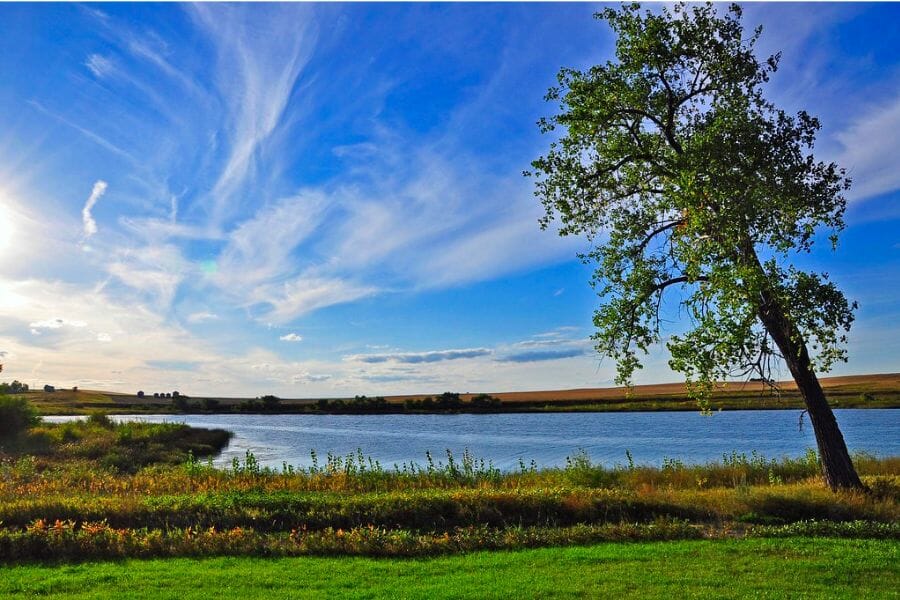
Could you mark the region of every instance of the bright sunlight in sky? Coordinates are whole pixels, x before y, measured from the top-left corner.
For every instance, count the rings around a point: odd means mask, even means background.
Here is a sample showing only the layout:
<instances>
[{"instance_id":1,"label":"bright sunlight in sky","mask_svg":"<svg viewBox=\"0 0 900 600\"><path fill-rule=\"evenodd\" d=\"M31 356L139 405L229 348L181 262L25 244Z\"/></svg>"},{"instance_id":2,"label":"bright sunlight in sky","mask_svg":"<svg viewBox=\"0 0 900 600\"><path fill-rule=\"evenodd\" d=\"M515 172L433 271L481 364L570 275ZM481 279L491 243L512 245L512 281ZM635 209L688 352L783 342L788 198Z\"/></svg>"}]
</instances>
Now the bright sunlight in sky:
<instances>
[{"instance_id":1,"label":"bright sunlight in sky","mask_svg":"<svg viewBox=\"0 0 900 600\"><path fill-rule=\"evenodd\" d=\"M549 144L534 123L556 109L542 99L560 66L585 67L611 58L613 38L590 4L59 4L0 4L0 52L4 65L0 99L0 354L5 380L132 392L138 389L178 389L189 394L309 396L593 387L611 385L613 365L593 352L591 270L575 257L587 245L538 228L542 210L522 172ZM891 372L900 364L900 168L900 4L747 4L744 24L765 26L759 53L783 52L782 66L767 89L770 98L789 111L807 109L823 121L816 156L845 165L854 179L846 230L836 254L819 248L802 265L826 271L860 306L842 373ZM675 380L662 349L655 349L637 383Z\"/></svg>"}]
</instances>

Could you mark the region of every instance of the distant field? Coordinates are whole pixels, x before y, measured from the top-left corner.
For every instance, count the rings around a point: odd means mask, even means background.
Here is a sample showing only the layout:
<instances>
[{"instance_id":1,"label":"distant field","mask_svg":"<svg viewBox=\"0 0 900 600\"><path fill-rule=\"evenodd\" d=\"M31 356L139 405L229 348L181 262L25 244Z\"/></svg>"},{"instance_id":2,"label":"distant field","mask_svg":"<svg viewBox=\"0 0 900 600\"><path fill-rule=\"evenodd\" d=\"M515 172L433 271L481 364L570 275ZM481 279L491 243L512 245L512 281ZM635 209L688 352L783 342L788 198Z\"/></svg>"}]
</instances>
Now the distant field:
<instances>
[{"instance_id":1,"label":"distant field","mask_svg":"<svg viewBox=\"0 0 900 600\"><path fill-rule=\"evenodd\" d=\"M620 387L516 392L490 392L491 396L499 399L503 404L480 412L625 411L697 410L696 402L689 398L683 383L634 386L630 391ZM172 399L147 397L111 392L84 390L60 390L52 393L30 392L26 395L43 414L79 414L96 410L114 413L176 412ZM832 406L840 408L900 408L900 373L821 378L821 382ZM802 407L802 403L793 381L778 382L776 394L761 381L720 383L711 401L713 409L733 410L748 409L786 409ZM231 412L254 399L244 398L190 396L190 401L195 407L187 412ZM318 408L319 398L281 399L274 410L270 408L267 412L333 412ZM429 394L387 396L388 412L402 412L407 401L425 399ZM469 402L477 393L460 393L462 402ZM203 408L203 401L212 401L218 405L213 408ZM432 396L447 390L438 390ZM330 400L353 400L334 398Z\"/></svg>"}]
</instances>

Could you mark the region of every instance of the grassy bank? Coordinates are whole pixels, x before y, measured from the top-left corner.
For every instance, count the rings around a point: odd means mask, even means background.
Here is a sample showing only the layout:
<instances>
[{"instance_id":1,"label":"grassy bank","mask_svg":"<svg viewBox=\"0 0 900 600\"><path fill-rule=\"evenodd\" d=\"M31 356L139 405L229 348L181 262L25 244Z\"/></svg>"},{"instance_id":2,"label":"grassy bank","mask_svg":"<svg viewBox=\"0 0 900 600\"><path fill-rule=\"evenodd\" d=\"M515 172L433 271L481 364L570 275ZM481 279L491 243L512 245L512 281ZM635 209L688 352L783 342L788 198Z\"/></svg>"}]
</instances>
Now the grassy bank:
<instances>
[{"instance_id":1,"label":"grassy bank","mask_svg":"<svg viewBox=\"0 0 900 600\"><path fill-rule=\"evenodd\" d=\"M871 491L832 493L821 484L817 454L779 460L733 453L701 466L668 459L660 467L594 464L585 453L571 457L564 468L544 469L523 462L517 471L503 472L469 454L426 457L426 461L386 467L359 452L344 456L312 456L309 468L263 469L251 453L222 470L197 458L217 452L228 441L228 432L167 424L114 423L101 414L79 423L41 424L24 402L13 399L0 404L8 417L0 439L0 563L167 557L353 555L380 557L422 557L478 551L595 544L599 542L774 537L805 535L900 540L900 459L857 455L854 463Z\"/></svg>"},{"instance_id":2,"label":"grassy bank","mask_svg":"<svg viewBox=\"0 0 900 600\"><path fill-rule=\"evenodd\" d=\"M181 600L219 596L250 598L499 598L524 597L557 598L588 597L646 598L651 597L703 598L796 597L861 598L892 597L900 585L898 546L895 541L793 538L612 544L506 552L482 552L431 559L384 560L364 558L310 558L264 559L249 558L181 559L89 563L62 567L33 565L5 568L0 584L0 595L23 594L54 598L171 598Z\"/></svg>"},{"instance_id":3,"label":"grassy bank","mask_svg":"<svg viewBox=\"0 0 900 600\"><path fill-rule=\"evenodd\" d=\"M183 463L188 453L202 457L217 454L226 446L232 434L223 430L194 428L181 424L158 424L133 422L115 423L103 414L93 414L87 420L57 424L37 423L29 428L0 435L0 473L21 472L25 474L67 471L77 464L109 474L134 473L149 465L177 465Z\"/></svg>"},{"instance_id":4,"label":"grassy bank","mask_svg":"<svg viewBox=\"0 0 900 600\"><path fill-rule=\"evenodd\" d=\"M697 466L669 460L660 468L629 465L609 467L594 464L584 455L573 457L565 468L541 470L525 465L517 472L503 473L469 456L387 469L362 456L330 457L308 469L263 469L251 454L228 469L217 469L192 459L178 466L160 464L138 469L121 468L70 455L9 457L0 464L0 561L10 563L38 560L75 560L130 557L354 555L406 557L468 552L483 549L513 549L620 541L807 535L900 539L900 460L857 456L856 463L871 493L831 492L820 483L816 457L813 453L801 459L768 460L759 456L729 455L719 462Z\"/></svg>"}]
</instances>

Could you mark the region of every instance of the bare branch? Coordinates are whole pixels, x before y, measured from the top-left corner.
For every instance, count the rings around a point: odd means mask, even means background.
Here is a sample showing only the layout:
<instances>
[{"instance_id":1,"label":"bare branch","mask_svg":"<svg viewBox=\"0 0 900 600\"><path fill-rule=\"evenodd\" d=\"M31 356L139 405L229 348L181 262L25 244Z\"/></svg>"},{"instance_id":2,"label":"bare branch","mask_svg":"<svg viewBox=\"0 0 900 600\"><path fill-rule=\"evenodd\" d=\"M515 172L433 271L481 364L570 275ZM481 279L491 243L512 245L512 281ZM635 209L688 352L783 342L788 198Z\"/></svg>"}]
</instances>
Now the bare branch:
<instances>
[{"instance_id":1,"label":"bare branch","mask_svg":"<svg viewBox=\"0 0 900 600\"><path fill-rule=\"evenodd\" d=\"M679 219L667 223L650 232L639 244L635 250L633 255L637 255L643 253L647 246L652 240L656 236L668 230L678 226L684 223L684 219Z\"/></svg>"}]
</instances>

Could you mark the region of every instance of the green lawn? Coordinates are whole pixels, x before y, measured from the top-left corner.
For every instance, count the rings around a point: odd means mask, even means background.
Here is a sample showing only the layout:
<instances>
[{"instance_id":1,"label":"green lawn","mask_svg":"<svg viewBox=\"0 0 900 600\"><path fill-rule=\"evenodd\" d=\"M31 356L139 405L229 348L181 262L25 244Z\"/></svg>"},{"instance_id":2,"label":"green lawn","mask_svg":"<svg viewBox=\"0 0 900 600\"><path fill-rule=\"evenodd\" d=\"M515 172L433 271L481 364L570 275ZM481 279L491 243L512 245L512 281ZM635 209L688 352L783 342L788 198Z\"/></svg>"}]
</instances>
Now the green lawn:
<instances>
[{"instance_id":1,"label":"green lawn","mask_svg":"<svg viewBox=\"0 0 900 600\"><path fill-rule=\"evenodd\" d=\"M900 546L897 541L791 538L608 544L585 547L554 548L511 552L483 552L430 559L393 560L360 558L295 558L285 559L243 558L136 560L57 566L34 565L0 568L0 594L71 598L230 598L500 598L735 598L900 598Z\"/></svg>"}]
</instances>

